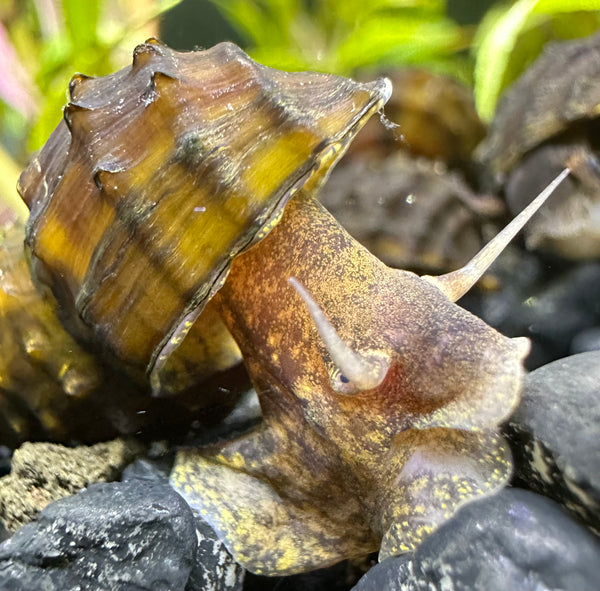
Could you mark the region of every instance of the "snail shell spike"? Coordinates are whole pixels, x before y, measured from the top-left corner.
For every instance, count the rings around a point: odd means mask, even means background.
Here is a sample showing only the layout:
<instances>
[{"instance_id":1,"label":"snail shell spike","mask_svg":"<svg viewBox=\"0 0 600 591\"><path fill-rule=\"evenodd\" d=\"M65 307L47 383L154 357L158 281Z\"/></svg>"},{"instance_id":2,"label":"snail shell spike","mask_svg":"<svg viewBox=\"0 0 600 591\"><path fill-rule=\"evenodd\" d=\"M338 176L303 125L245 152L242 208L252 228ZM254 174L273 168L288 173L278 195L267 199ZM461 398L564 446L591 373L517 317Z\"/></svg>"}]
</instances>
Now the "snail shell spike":
<instances>
[{"instance_id":1,"label":"snail shell spike","mask_svg":"<svg viewBox=\"0 0 600 591\"><path fill-rule=\"evenodd\" d=\"M383 381L389 368L389 363L385 363L382 359L372 358L361 355L351 349L340 337L319 306L301 283L294 277L290 277L288 281L304 301L319 333L335 365L339 370L358 391L368 390L379 386Z\"/></svg>"},{"instance_id":2,"label":"snail shell spike","mask_svg":"<svg viewBox=\"0 0 600 591\"><path fill-rule=\"evenodd\" d=\"M232 43L222 43L202 51L178 52L152 39L134 49L133 65L101 78L73 77L64 118L31 165L21 175L20 194L31 210L24 240L38 280L52 290L72 331L147 387L149 381L156 393L179 393L200 382L222 359L240 356L224 325L217 330L227 345L214 351L215 359L198 361L212 347L215 324L206 320L205 306L223 283L234 258L267 235L277 223L286 204L295 190L315 191L368 118L380 110L392 91L386 79L363 83L334 75L310 72L282 72L258 64Z\"/></svg>"},{"instance_id":3,"label":"snail shell spike","mask_svg":"<svg viewBox=\"0 0 600 591\"><path fill-rule=\"evenodd\" d=\"M545 188L535 199L516 216L513 220L486 245L463 267L455 271L439 276L421 276L425 280L439 288L451 301L455 302L468 292L487 270L514 237L569 174L569 168L564 168Z\"/></svg>"}]
</instances>

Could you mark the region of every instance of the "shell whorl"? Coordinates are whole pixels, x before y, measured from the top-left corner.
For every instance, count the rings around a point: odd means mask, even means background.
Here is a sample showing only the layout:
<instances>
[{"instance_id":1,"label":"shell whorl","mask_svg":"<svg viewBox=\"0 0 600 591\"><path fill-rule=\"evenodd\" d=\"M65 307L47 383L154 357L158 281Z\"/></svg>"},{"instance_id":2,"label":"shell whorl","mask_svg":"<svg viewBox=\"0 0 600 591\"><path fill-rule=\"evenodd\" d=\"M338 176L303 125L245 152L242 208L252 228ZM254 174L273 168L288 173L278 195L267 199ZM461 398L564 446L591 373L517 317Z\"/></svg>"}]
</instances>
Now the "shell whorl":
<instances>
[{"instance_id":1,"label":"shell whorl","mask_svg":"<svg viewBox=\"0 0 600 591\"><path fill-rule=\"evenodd\" d=\"M132 66L100 79L76 74L69 85L70 101L64 110L64 118L41 151L21 176L19 190L31 211L26 241L41 280L49 284L81 336L96 343L139 373L149 373L166 362L193 325L209 297L224 281L232 258L270 229L293 192L324 175L371 113L380 108L390 95L386 80L365 84L326 74L280 72L255 63L235 45L225 42L205 51L177 52L152 39L135 49Z\"/></svg>"}]
</instances>

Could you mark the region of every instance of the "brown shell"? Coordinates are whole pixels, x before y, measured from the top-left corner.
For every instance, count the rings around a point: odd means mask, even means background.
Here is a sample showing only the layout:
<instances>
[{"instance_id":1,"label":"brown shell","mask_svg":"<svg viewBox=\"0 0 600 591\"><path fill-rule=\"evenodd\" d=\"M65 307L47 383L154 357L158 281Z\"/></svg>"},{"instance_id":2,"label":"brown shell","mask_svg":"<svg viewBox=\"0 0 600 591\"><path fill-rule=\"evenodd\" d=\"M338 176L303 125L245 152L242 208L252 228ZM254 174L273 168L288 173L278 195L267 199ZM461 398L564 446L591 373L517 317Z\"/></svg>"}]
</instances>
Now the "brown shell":
<instances>
[{"instance_id":1,"label":"brown shell","mask_svg":"<svg viewBox=\"0 0 600 591\"><path fill-rule=\"evenodd\" d=\"M585 39L550 44L536 61L508 90L499 105L487 139L478 150L479 156L492 175L492 184L502 184L509 207L516 214L563 169L568 166L572 173L548 203L525 228L526 243L531 248L541 248L569 259L593 259L600 256L600 225L597 214L600 203L600 169L597 140L600 109L600 33Z\"/></svg>"},{"instance_id":2,"label":"brown shell","mask_svg":"<svg viewBox=\"0 0 600 591\"><path fill-rule=\"evenodd\" d=\"M579 39L567 42L549 44L538 59L508 90L499 104L487 138L478 150L480 159L489 165L493 173L500 174L512 168L524 154L548 139L561 133L578 121L587 121L597 118L600 112L600 33L583 40Z\"/></svg>"},{"instance_id":3,"label":"brown shell","mask_svg":"<svg viewBox=\"0 0 600 591\"><path fill-rule=\"evenodd\" d=\"M69 84L70 100L64 111L64 118L42 150L21 176L19 191L31 210L26 240L37 278L51 286L78 336L95 343L138 375L149 375L155 391L180 390L201 377L207 366L225 367L239 358L237 347L217 318L196 322L210 296L222 285L233 257L268 232L277 221L287 200L299 188L317 184L370 114L381 107L390 92L387 81L362 84L336 76L311 73L284 73L257 64L232 43L222 43L206 51L176 52L152 39L135 49L132 66L100 79L76 75ZM217 361L203 364L194 359L200 350ZM172 355L187 334L183 346Z\"/></svg>"}]
</instances>

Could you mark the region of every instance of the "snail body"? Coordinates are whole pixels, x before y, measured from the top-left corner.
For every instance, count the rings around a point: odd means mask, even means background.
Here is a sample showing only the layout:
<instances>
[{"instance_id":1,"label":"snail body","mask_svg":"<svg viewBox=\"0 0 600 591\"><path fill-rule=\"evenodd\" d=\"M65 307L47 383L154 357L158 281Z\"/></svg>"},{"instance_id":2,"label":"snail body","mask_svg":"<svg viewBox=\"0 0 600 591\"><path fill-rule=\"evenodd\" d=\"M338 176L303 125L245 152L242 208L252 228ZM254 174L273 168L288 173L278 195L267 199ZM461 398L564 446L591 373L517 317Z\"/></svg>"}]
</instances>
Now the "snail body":
<instances>
[{"instance_id":1,"label":"snail body","mask_svg":"<svg viewBox=\"0 0 600 591\"><path fill-rule=\"evenodd\" d=\"M253 572L277 576L301 572L379 550L379 559L414 550L425 537L467 501L496 491L509 481L512 462L498 427L518 404L530 341L524 338L507 338L454 303L478 280L498 254L569 173L565 170L463 268L434 278L387 267L349 235L311 195L301 190L287 205L279 225L264 239L234 260L229 278L213 300L240 348L263 410L263 423L253 431L230 441L179 452L171 476L172 485L215 529L237 561ZM249 283L261 286L248 292Z\"/></svg>"},{"instance_id":2,"label":"snail body","mask_svg":"<svg viewBox=\"0 0 600 591\"><path fill-rule=\"evenodd\" d=\"M439 289L414 274L386 267L359 244L310 196L302 192L290 201L279 224L266 239L235 260L227 282L215 297L224 319L239 345L260 400L264 419L259 429L238 439L211 448L181 451L171 477L174 486L213 526L238 561L251 571L268 574L287 574L322 567L346 558L380 550L380 559L412 549L463 502L498 489L507 482L512 468L507 446L495 430L518 402L522 377L522 360L528 351L526 339L508 339L450 301ZM327 331L288 281L291 276L319 306L341 339L366 365L362 382L339 359L337 349L321 336ZM259 282L261 290L247 291L248 281Z\"/></svg>"}]
</instances>

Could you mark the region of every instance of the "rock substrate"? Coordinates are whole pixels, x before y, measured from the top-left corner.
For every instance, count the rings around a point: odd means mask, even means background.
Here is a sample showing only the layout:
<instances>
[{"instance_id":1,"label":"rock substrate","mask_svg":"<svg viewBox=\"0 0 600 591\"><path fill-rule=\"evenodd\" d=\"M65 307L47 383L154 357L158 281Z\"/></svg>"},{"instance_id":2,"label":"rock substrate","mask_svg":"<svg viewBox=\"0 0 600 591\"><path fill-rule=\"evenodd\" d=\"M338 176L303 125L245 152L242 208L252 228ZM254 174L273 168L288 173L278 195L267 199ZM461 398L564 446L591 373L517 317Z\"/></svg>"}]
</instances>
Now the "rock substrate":
<instances>
[{"instance_id":1,"label":"rock substrate","mask_svg":"<svg viewBox=\"0 0 600 591\"><path fill-rule=\"evenodd\" d=\"M591 351L562 359L544 366L533 372L527 377L521 403L507 425L506 431L512 446L515 463L515 481L520 486L526 487L552 498L568 508L578 518L596 530L600 532L600 351Z\"/></svg>"},{"instance_id":2,"label":"rock substrate","mask_svg":"<svg viewBox=\"0 0 600 591\"><path fill-rule=\"evenodd\" d=\"M597 591L600 587L600 543L588 530L570 518L564 510L551 500L531 492L518 489L506 489L497 495L469 503L428 538L414 553L386 560L370 570L353 589L353 591L519 591Z\"/></svg>"}]
</instances>

